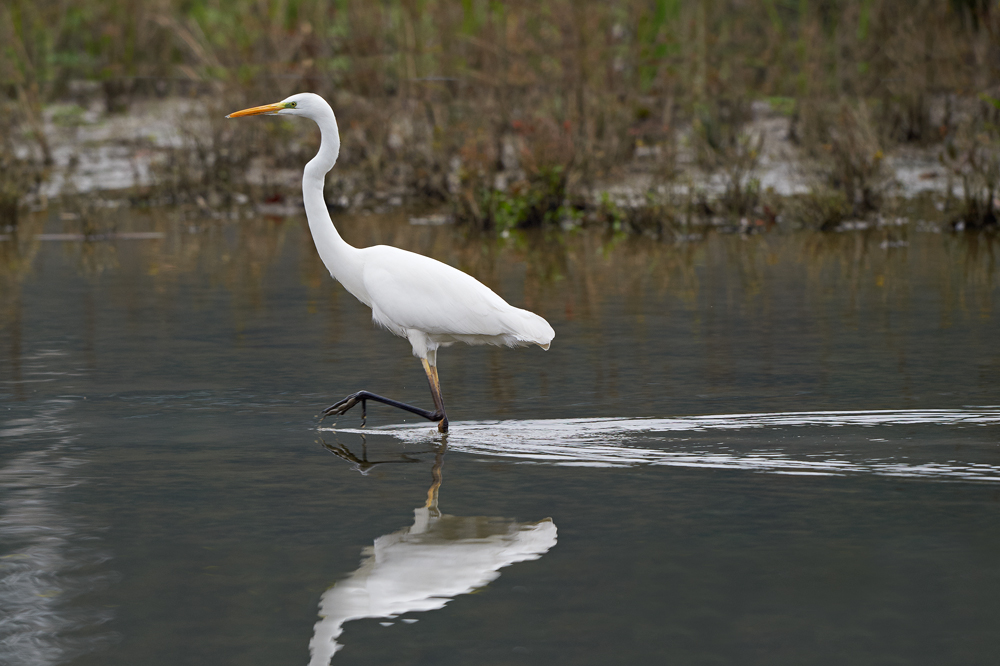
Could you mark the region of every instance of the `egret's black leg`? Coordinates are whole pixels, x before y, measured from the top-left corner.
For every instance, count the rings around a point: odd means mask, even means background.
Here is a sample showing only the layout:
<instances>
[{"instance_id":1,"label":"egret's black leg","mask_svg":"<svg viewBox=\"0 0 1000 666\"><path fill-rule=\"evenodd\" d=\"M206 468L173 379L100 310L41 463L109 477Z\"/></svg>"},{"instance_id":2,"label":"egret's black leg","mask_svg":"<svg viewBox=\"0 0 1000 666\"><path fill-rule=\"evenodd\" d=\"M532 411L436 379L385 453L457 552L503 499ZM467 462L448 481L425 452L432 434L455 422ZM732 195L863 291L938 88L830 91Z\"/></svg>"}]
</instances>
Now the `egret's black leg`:
<instances>
[{"instance_id":1,"label":"egret's black leg","mask_svg":"<svg viewBox=\"0 0 1000 666\"><path fill-rule=\"evenodd\" d=\"M434 412L394 400L363 390L350 395L325 409L321 414L324 419L328 416L344 414L360 402L362 406L362 427L364 426L366 415L366 401L370 400L408 411L431 421L437 422L439 431L448 432L448 421L444 406L436 367L430 365L425 359L421 359L428 379L436 409Z\"/></svg>"},{"instance_id":2,"label":"egret's black leg","mask_svg":"<svg viewBox=\"0 0 1000 666\"><path fill-rule=\"evenodd\" d=\"M363 405L365 401L370 400L405 410L432 421L438 421L441 417L437 412L433 412L388 398L363 390L350 395L329 407L322 412L323 418L333 415L342 415L359 403Z\"/></svg>"}]
</instances>

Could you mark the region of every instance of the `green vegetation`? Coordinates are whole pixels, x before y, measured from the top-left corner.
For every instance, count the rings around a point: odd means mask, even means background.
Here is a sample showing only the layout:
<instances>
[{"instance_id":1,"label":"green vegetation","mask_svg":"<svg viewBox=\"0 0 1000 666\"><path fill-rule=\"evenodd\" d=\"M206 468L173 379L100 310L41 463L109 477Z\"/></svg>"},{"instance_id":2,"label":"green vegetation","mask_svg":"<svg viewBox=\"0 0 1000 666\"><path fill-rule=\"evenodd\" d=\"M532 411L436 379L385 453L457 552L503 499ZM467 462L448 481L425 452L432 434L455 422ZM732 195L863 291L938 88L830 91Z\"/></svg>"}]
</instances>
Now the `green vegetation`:
<instances>
[{"instance_id":1,"label":"green vegetation","mask_svg":"<svg viewBox=\"0 0 1000 666\"><path fill-rule=\"evenodd\" d=\"M638 166L667 184L692 165L725 181L720 197L688 197L678 215L689 216L699 207L714 215L766 218L771 207L756 178L764 138L750 130L752 102L768 102L773 114L790 118L792 141L821 171L814 196L834 211L819 226L878 212L886 199L885 154L901 145L936 147L964 196L948 205L951 218L971 227L996 224L998 87L1000 11L987 0L609 0L603 3L573 0L383 0L7 0L0 10L0 99L20 138L29 138L39 165L52 161L40 114L50 101L72 100L77 81L95 81L107 112L125 112L134 99L180 94L200 99L206 118L310 89L334 101L344 129L343 165L364 174L365 188L401 190L450 203L458 220L497 230L579 221L585 208L607 218L594 191ZM239 128L199 138L200 156L172 156L162 181L175 188L240 186L230 168L258 156L275 165L296 165L310 145L306 128ZM32 182L3 170L3 191ZM66 111L59 122L71 124L76 116ZM217 163L225 168L222 176L209 174Z\"/></svg>"}]
</instances>

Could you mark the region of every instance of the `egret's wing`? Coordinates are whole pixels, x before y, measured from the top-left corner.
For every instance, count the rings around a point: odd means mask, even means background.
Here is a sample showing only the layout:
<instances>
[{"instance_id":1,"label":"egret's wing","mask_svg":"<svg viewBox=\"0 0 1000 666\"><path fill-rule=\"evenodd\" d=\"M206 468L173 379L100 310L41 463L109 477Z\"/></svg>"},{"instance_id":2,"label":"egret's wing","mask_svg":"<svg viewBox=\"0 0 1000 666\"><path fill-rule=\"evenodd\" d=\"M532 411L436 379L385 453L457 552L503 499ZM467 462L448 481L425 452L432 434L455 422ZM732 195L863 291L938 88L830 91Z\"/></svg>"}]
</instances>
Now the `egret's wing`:
<instances>
[{"instance_id":1,"label":"egret's wing","mask_svg":"<svg viewBox=\"0 0 1000 666\"><path fill-rule=\"evenodd\" d=\"M430 334L455 335L480 335L491 336L511 334L508 312L516 310L489 288L465 273L434 259L386 246L368 247L364 271L364 284L371 300L373 312L377 321L393 330L415 329Z\"/></svg>"}]
</instances>

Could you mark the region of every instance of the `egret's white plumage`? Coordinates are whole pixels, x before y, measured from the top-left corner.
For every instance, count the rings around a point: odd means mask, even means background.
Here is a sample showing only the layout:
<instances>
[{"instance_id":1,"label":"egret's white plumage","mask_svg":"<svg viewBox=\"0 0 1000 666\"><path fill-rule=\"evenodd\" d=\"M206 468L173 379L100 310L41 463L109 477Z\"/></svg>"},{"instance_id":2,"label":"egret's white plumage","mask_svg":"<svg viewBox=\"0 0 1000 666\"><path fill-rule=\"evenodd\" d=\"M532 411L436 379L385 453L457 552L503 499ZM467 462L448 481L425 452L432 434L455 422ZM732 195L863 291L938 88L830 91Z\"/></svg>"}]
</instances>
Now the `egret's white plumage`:
<instances>
[{"instance_id":1,"label":"egret's white plumage","mask_svg":"<svg viewBox=\"0 0 1000 666\"><path fill-rule=\"evenodd\" d=\"M554 335L553 329L542 317L509 304L481 282L461 271L434 259L397 248L382 245L365 248L355 248L342 239L332 222L323 195L325 176L336 163L340 147L339 131L333 110L323 98L312 93L299 93L274 104L239 111L227 117L263 114L295 115L313 119L321 129L322 139L318 153L305 167L303 177L303 198L310 230L320 257L331 274L352 294L372 309L374 322L395 334L408 339L415 355L423 362L437 409L433 414L364 392L352 395L328 409L325 413L342 413L359 402L371 399L399 406L437 421L441 430L447 430L447 420L441 398L436 366L436 349L458 342L513 346L536 344L547 350Z\"/></svg>"}]
</instances>

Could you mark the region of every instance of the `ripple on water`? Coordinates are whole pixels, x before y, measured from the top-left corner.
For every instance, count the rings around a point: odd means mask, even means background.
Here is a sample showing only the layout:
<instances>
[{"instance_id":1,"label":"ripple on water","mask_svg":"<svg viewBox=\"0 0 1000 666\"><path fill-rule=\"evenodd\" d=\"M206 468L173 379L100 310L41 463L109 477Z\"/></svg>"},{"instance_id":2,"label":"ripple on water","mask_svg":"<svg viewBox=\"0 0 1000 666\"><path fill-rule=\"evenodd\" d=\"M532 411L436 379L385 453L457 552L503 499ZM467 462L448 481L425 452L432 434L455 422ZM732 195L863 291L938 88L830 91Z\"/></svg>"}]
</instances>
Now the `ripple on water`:
<instances>
[{"instance_id":1,"label":"ripple on water","mask_svg":"<svg viewBox=\"0 0 1000 666\"><path fill-rule=\"evenodd\" d=\"M76 437L69 422L63 415L70 401L52 400L33 416L9 420L0 431L4 444L22 451L0 464L0 664L57 664L117 640L116 634L98 629L113 616L110 611L73 603L77 597L109 585L115 575L101 567L107 556L92 545L93 537L83 522L69 510L64 490L79 483L82 460L66 453Z\"/></svg>"},{"instance_id":2,"label":"ripple on water","mask_svg":"<svg viewBox=\"0 0 1000 666\"><path fill-rule=\"evenodd\" d=\"M883 410L733 414L662 418L599 418L465 422L453 423L447 439L449 450L543 464L570 466L614 467L646 465L746 470L779 474L816 475L870 474L886 476L1000 482L1000 466L990 461L957 460L952 446L945 453L938 447L910 447L905 443L874 436L891 433L893 428L970 428L1000 425L1000 406L934 410ZM328 429L343 432L389 435L407 443L425 442L440 436L422 424L388 426L369 429ZM683 434L718 433L725 440L706 444L702 436L683 438ZM760 429L774 432L766 438L745 436Z\"/></svg>"}]
</instances>

